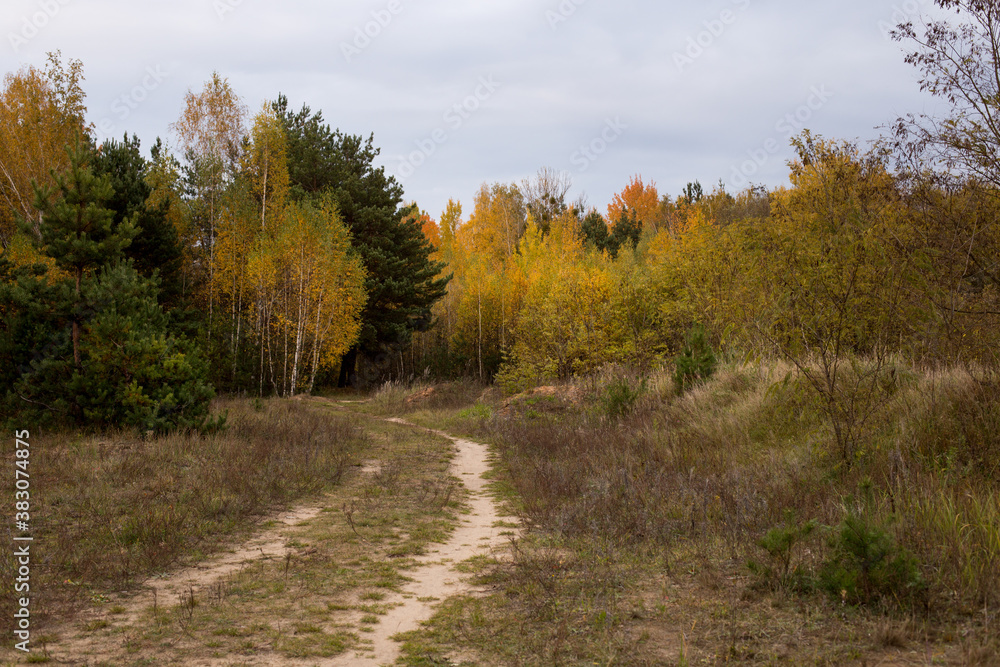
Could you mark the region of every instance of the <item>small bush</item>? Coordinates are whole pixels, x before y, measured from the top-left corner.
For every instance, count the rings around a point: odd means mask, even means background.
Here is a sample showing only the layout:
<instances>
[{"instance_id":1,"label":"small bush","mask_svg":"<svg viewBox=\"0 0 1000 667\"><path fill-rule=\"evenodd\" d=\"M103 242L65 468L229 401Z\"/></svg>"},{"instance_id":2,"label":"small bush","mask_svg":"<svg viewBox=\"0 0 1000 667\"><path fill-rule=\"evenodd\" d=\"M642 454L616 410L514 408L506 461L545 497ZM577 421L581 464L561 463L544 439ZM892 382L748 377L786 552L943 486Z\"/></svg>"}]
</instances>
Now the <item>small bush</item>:
<instances>
[{"instance_id":1,"label":"small bush","mask_svg":"<svg viewBox=\"0 0 1000 667\"><path fill-rule=\"evenodd\" d=\"M675 384L678 394L682 393L698 382L709 379L715 372L717 365L717 360L714 352L708 340L703 326L695 325L689 332L686 338L684 349L675 361Z\"/></svg>"},{"instance_id":2,"label":"small bush","mask_svg":"<svg viewBox=\"0 0 1000 667\"><path fill-rule=\"evenodd\" d=\"M748 564L749 569L758 577L758 583L767 588L789 587L796 590L808 590L812 588L812 578L801 563L792 568L793 557L797 546L801 545L817 528L817 523L814 519L802 523L796 522L794 510L787 510L785 524L771 528L757 544L768 554L770 563L764 564L751 560Z\"/></svg>"},{"instance_id":3,"label":"small bush","mask_svg":"<svg viewBox=\"0 0 1000 667\"><path fill-rule=\"evenodd\" d=\"M625 378L618 378L607 387L601 400L604 413L613 420L621 419L634 411L638 399L645 392L646 384L644 380L639 387L633 389Z\"/></svg>"},{"instance_id":4,"label":"small bush","mask_svg":"<svg viewBox=\"0 0 1000 667\"><path fill-rule=\"evenodd\" d=\"M851 604L869 605L893 601L899 605L908 606L922 598L928 587L920 573L916 560L910 553L896 545L894 540L882 527L870 525L862 516L852 515L847 517L832 535L830 541L831 557L827 559L819 573L820 586L833 596Z\"/></svg>"}]
</instances>

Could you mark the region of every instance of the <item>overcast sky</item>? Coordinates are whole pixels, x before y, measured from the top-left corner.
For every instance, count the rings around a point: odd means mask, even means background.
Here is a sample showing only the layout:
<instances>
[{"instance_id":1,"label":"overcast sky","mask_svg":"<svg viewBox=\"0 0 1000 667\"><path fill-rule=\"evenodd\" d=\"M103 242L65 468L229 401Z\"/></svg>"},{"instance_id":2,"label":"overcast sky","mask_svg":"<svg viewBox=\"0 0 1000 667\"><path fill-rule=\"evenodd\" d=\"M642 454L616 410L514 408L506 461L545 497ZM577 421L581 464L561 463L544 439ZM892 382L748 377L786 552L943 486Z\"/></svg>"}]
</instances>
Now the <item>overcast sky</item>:
<instances>
[{"instance_id":1,"label":"overcast sky","mask_svg":"<svg viewBox=\"0 0 1000 667\"><path fill-rule=\"evenodd\" d=\"M398 0L265 2L261 0L4 0L0 62L5 73L26 64L43 66L48 50L84 62L89 115L100 136L137 133L147 150L157 135L174 144L168 125L179 117L187 89L199 91L214 69L227 78L253 112L281 91L294 109L307 104L344 132L375 136L382 164L404 184L405 196L437 218L450 197L462 201L466 217L481 183L519 181L546 165L572 176L571 199L583 194L600 211L635 173L675 197L688 181L699 180L708 190L720 180L733 192L752 182L773 186L787 183L788 138L804 126L826 137L867 141L879 135L878 127L907 112L934 111L934 104L918 90L916 71L903 62L903 47L886 36L890 25L932 10L931 0L842 0L822 3L791 0L710 0L702 2L656 2L649 0L489 0L475 2Z\"/></svg>"}]
</instances>

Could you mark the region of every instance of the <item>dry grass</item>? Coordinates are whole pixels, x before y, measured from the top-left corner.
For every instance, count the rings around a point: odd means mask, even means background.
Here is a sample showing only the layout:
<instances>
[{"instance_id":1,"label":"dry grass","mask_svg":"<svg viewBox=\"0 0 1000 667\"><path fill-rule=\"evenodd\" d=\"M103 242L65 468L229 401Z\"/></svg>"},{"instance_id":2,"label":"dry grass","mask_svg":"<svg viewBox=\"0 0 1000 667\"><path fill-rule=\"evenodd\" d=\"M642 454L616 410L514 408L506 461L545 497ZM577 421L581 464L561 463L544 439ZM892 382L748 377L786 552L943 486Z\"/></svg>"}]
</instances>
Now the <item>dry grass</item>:
<instances>
[{"instance_id":1,"label":"dry grass","mask_svg":"<svg viewBox=\"0 0 1000 667\"><path fill-rule=\"evenodd\" d=\"M444 541L455 523L461 494L442 492L455 482L449 476L452 443L405 427L371 421L363 425L371 440L363 455L381 466L352 466L342 483L324 493L320 503L326 507L308 521L281 529L285 541L284 556L252 559L210 584L189 592L182 587L180 600L165 594L153 605L147 594L139 599L144 603L133 622L111 617L109 623L94 623L81 629L90 639L88 649L101 652L111 664L201 664L225 660L237 663L286 665L307 664L341 654L371 653L371 632L400 600L399 593L415 567L414 557L427 551L429 543ZM58 656L67 654L57 640L53 647ZM99 663L92 653L80 657Z\"/></svg>"},{"instance_id":2,"label":"dry grass","mask_svg":"<svg viewBox=\"0 0 1000 667\"><path fill-rule=\"evenodd\" d=\"M412 640L411 661L446 653L445 646L485 646L496 664L574 664L584 660L622 664L677 664L683 651L685 661L801 662L892 661L908 665L912 655L933 655L946 664L974 664L997 645L990 630L1000 622L1000 501L997 468L1000 457L999 385L991 374L974 370L896 370L898 380L867 423L855 458L845 467L822 403L789 366L767 363L757 367L723 368L712 380L677 398L666 374L643 378L617 368L575 383L589 398L578 408L565 401L513 402L507 410L467 410L482 436L495 444L512 502L534 528L522 542L512 562L495 566L483 575L497 586L498 594L483 599L458 601L445 608L423 642ZM834 557L833 541L846 518L854 516L888 539L895 553L912 554L925 589L880 591L858 607L822 592L823 565ZM769 529L801 526L813 519L820 528L802 534L782 563L760 545ZM773 573L766 582L746 568L751 559ZM627 410L608 407L611 394L630 402Z\"/></svg>"},{"instance_id":3,"label":"dry grass","mask_svg":"<svg viewBox=\"0 0 1000 667\"><path fill-rule=\"evenodd\" d=\"M575 382L572 389L510 402L475 385L386 386L362 407L368 412L416 415L421 423L479 435L493 444L498 466L496 489L525 519L526 532L508 561L476 564L493 593L447 601L429 628L407 637L407 664L446 664L455 656L476 656L475 664L519 665L602 664L646 665L725 662L811 664L992 664L1000 650L995 634L1000 604L1000 381L983 369L896 369L898 380L868 422L851 461L844 461L819 398L785 365L722 368L713 379L678 398L667 373L644 377L617 367ZM43 548L53 555L54 570L40 575L67 599L100 590L89 581L117 588L209 545L214 531L235 531L257 512L336 480L360 437L341 419L342 431L324 432L300 405L277 403L260 412L234 405L227 434L205 438L180 436L147 442L130 438L45 438L32 459L47 525L39 534L77 536L81 549L53 538ZM895 553L911 554L924 586L916 593L878 591L860 601L822 591L823 568L837 553L837 535L849 517L883 535ZM391 499L408 475L387 459L357 502L338 530L352 540L412 520L399 516ZM761 539L772 529L798 535L784 552L764 549ZM126 531L136 506L153 514ZM58 584L75 566L89 578ZM419 510L430 492L411 484ZM812 520L818 528L798 531Z\"/></svg>"},{"instance_id":4,"label":"dry grass","mask_svg":"<svg viewBox=\"0 0 1000 667\"><path fill-rule=\"evenodd\" d=\"M249 529L261 515L338 482L364 441L363 433L346 417L326 415L299 402L222 400L213 409L228 412L228 428L214 435L178 434L146 439L124 432L95 437L64 433L32 432L32 515L35 540L32 551L39 555L32 573L33 622L45 623L48 618L66 619L73 609L114 591L126 590L153 574L205 556L223 541ZM7 557L0 565L0 612L5 617L4 627L10 629L14 563Z\"/></svg>"},{"instance_id":5,"label":"dry grass","mask_svg":"<svg viewBox=\"0 0 1000 667\"><path fill-rule=\"evenodd\" d=\"M448 410L467 405L470 397L478 396L485 389L482 385L472 380L465 379L445 383L433 384L422 382L408 383L397 381L386 382L374 392L360 408L369 413L386 416L392 416L419 410L433 410L437 411Z\"/></svg>"}]
</instances>

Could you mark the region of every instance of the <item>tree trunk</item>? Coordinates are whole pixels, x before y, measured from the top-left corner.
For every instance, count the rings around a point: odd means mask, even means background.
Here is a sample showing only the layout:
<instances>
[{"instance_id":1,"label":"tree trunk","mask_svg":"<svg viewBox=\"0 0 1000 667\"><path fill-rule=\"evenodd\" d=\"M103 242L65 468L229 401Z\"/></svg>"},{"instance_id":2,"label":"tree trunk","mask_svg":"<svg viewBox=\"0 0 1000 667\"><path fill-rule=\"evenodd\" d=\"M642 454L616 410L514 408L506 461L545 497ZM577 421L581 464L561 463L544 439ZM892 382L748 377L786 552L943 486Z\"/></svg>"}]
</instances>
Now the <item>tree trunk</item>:
<instances>
[{"instance_id":1,"label":"tree trunk","mask_svg":"<svg viewBox=\"0 0 1000 667\"><path fill-rule=\"evenodd\" d=\"M304 336L306 323L305 321L306 317L305 290L304 281L300 280L299 296L298 301L298 315L297 319L295 344L293 354L293 364L289 396L295 396L298 386L300 361L302 354Z\"/></svg>"},{"instance_id":2,"label":"tree trunk","mask_svg":"<svg viewBox=\"0 0 1000 667\"><path fill-rule=\"evenodd\" d=\"M77 314L74 312L72 324L72 337L75 367L80 370L81 364L81 357L79 348L80 328L80 323ZM82 275L82 269L78 269L76 275L76 299L78 304L80 300L81 281Z\"/></svg>"},{"instance_id":3,"label":"tree trunk","mask_svg":"<svg viewBox=\"0 0 1000 667\"><path fill-rule=\"evenodd\" d=\"M313 346L312 365L307 393L311 395L313 391L319 364L320 357L320 353L325 337L321 330L321 317L324 293L321 289L318 299L317 308L317 313Z\"/></svg>"},{"instance_id":4,"label":"tree trunk","mask_svg":"<svg viewBox=\"0 0 1000 667\"><path fill-rule=\"evenodd\" d=\"M478 351L477 351L479 371L479 377L481 383L483 379L482 346L482 310L481 289L481 285L480 283L478 294Z\"/></svg>"}]
</instances>

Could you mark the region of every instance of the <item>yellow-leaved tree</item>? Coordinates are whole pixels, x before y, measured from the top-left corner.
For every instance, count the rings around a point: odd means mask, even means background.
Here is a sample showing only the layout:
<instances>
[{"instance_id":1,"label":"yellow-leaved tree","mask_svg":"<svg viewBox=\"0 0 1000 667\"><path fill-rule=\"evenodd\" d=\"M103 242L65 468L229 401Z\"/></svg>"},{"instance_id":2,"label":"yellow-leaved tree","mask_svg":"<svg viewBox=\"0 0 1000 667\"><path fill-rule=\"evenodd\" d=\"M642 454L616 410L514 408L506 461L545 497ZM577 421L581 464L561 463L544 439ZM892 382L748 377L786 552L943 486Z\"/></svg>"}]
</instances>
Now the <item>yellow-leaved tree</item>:
<instances>
[{"instance_id":1,"label":"yellow-leaved tree","mask_svg":"<svg viewBox=\"0 0 1000 667\"><path fill-rule=\"evenodd\" d=\"M265 104L254 118L247 147L241 157L241 171L249 180L252 194L259 206L260 229L266 229L268 216L283 209L289 190L289 178L287 152L287 143L282 124L271 104Z\"/></svg>"},{"instance_id":2,"label":"yellow-leaved tree","mask_svg":"<svg viewBox=\"0 0 1000 667\"><path fill-rule=\"evenodd\" d=\"M247 108L225 78L213 71L212 77L197 94L189 90L185 97L185 106L180 118L170 126L177 135L190 168L190 186L195 193L188 210L199 237L194 250L197 260L209 266L208 283L206 287L210 337L215 304L214 256L219 223L223 214L227 187L235 178L240 159Z\"/></svg>"},{"instance_id":3,"label":"yellow-leaved tree","mask_svg":"<svg viewBox=\"0 0 1000 667\"><path fill-rule=\"evenodd\" d=\"M621 320L613 316L617 283L607 255L585 250L580 230L580 222L574 212L568 210L550 223L548 235L533 220L522 239L516 261L522 281L523 296L521 300L510 358L497 377L511 391L540 382L592 371L607 362L618 358L622 350L624 331Z\"/></svg>"},{"instance_id":4,"label":"yellow-leaved tree","mask_svg":"<svg viewBox=\"0 0 1000 667\"><path fill-rule=\"evenodd\" d=\"M894 376L885 377L891 354L904 334L907 321L900 312L910 281L905 265L899 261L898 242L907 231L900 222L905 214L896 184L885 164L886 156L877 150L862 153L855 145L824 140L806 133L793 141L799 158L790 165L792 188L774 193L771 218L758 249L768 261L759 263L759 270L747 278L755 280L762 299L758 310L766 315L767 327L760 332L781 354L797 366L802 377L820 395L844 463L850 465L861 444L866 423L883 402Z\"/></svg>"},{"instance_id":5,"label":"yellow-leaved tree","mask_svg":"<svg viewBox=\"0 0 1000 667\"><path fill-rule=\"evenodd\" d=\"M5 250L15 241L18 218L38 222L33 181L43 188L54 185L52 172L62 172L70 166L66 148L74 146L86 133L84 93L81 87L83 69L80 60L72 60L65 66L61 65L59 52L48 53L48 64L44 70L26 66L16 73L6 73L0 93L0 214L0 246ZM20 244L20 250L27 250L28 244Z\"/></svg>"},{"instance_id":6,"label":"yellow-leaved tree","mask_svg":"<svg viewBox=\"0 0 1000 667\"><path fill-rule=\"evenodd\" d=\"M293 203L286 206L275 235L259 235L255 250L249 258L248 279L256 291L259 323L262 336L260 352L262 367L266 361L271 384L276 393L288 395L311 391L319 371L336 366L343 354L356 342L361 326L360 316L366 300L363 265L350 248L350 235L333 205L327 201L319 204Z\"/></svg>"}]
</instances>

